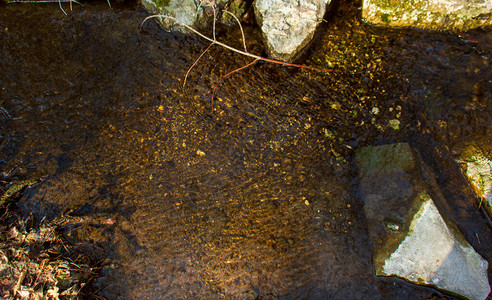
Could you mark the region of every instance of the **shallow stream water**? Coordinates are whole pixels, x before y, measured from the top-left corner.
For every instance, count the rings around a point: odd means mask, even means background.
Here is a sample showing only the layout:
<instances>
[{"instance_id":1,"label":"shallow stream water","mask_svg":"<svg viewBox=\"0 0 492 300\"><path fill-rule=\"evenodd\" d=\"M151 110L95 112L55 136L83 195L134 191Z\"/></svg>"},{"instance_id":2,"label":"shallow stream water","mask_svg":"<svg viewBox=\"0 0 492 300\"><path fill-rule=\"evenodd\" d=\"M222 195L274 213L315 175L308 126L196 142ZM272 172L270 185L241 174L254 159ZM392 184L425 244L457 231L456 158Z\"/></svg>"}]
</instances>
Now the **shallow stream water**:
<instances>
[{"instance_id":1,"label":"shallow stream water","mask_svg":"<svg viewBox=\"0 0 492 300\"><path fill-rule=\"evenodd\" d=\"M115 4L112 9L104 3L77 5L66 17L56 4L4 4L0 9L0 104L4 109L1 120L0 170L20 179L36 176L47 176L43 183L27 191L18 206L40 219L67 214L87 217L93 221L68 233L74 239L94 243L108 256L98 283L99 294L110 299L252 298L283 299L440 299L453 298L431 289L408 284L402 280L375 278L371 261L371 249L358 188L353 153L358 147L402 141L412 144L434 171L448 201L441 210L451 219L457 222L471 244L492 263L492 232L480 212L453 159L461 144L474 143L491 150L492 48L492 28L460 34L371 27L361 21L357 2L342 3L303 62L307 65L338 70L332 74L258 63L221 81L213 101L211 93L225 74L252 61L214 45L190 72L183 89L185 73L208 44L196 37L166 32L152 21L140 26L147 13L138 7ZM220 27L216 34L221 40L241 48L240 31L236 28ZM250 52L263 53L255 27L245 29Z\"/></svg>"}]
</instances>

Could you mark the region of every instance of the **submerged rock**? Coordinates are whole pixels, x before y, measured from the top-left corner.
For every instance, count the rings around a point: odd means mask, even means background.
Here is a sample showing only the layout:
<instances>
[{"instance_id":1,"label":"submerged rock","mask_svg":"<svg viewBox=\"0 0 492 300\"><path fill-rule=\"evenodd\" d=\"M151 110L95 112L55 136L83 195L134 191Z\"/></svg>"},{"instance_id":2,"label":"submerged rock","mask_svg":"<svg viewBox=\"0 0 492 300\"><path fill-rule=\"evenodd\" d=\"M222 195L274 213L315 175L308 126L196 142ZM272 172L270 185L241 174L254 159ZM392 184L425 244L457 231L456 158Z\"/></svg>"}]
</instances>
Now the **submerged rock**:
<instances>
[{"instance_id":1,"label":"submerged rock","mask_svg":"<svg viewBox=\"0 0 492 300\"><path fill-rule=\"evenodd\" d=\"M464 0L408 0L400 1L378 0L363 0L363 6L362 17L370 23L397 27L412 27L437 30L448 30L463 31L483 26L492 25L492 1L488 0L476 0L472 1Z\"/></svg>"},{"instance_id":2,"label":"submerged rock","mask_svg":"<svg viewBox=\"0 0 492 300\"><path fill-rule=\"evenodd\" d=\"M260 26L267 49L268 54L273 58L284 61L290 61L296 57L311 41L319 24L320 24L330 0L256 0L254 4L255 15Z\"/></svg>"},{"instance_id":3,"label":"submerged rock","mask_svg":"<svg viewBox=\"0 0 492 300\"><path fill-rule=\"evenodd\" d=\"M445 290L451 291L471 299L485 299L490 291L488 287L487 270L488 263L468 244L454 226L449 226L444 220L430 197L425 193L420 195L419 209L412 220L407 235L396 250L386 259L381 271L381 275L395 275L417 283L431 284Z\"/></svg>"},{"instance_id":4,"label":"submerged rock","mask_svg":"<svg viewBox=\"0 0 492 300\"><path fill-rule=\"evenodd\" d=\"M430 194L440 198L440 191L429 191L427 186L435 186L425 182L429 177L423 164L407 143L362 148L356 153L362 195L364 199L364 209L374 250L374 267L378 276L397 276L417 284L430 285L442 290L458 294L471 299L485 299L490 292L490 288L487 276L488 262L484 259L470 246L456 226L441 216Z\"/></svg>"}]
</instances>

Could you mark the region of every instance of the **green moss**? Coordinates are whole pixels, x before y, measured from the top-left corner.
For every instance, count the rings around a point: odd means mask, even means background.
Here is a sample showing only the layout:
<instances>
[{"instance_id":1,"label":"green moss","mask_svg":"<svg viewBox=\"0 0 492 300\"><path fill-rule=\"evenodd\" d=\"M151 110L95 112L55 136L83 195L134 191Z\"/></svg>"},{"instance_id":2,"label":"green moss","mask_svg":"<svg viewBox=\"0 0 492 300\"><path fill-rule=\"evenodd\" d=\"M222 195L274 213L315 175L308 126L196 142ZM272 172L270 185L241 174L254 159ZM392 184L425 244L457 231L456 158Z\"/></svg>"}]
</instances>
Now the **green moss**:
<instances>
[{"instance_id":1,"label":"green moss","mask_svg":"<svg viewBox=\"0 0 492 300\"><path fill-rule=\"evenodd\" d=\"M377 146L365 147L357 151L357 161L365 163L359 163L358 165L361 176L366 176L366 174L371 174L383 171L388 172L394 172L398 171L411 172L415 166L415 164L411 148L407 143L400 143L398 144L392 144Z\"/></svg>"},{"instance_id":2,"label":"green moss","mask_svg":"<svg viewBox=\"0 0 492 300\"><path fill-rule=\"evenodd\" d=\"M244 1L233 1L227 9L227 11L239 18L244 14L246 6L246 2ZM236 20L229 14L227 13L223 13L222 20L224 23L229 24L236 24Z\"/></svg>"},{"instance_id":3,"label":"green moss","mask_svg":"<svg viewBox=\"0 0 492 300\"><path fill-rule=\"evenodd\" d=\"M154 2L156 6L158 9L164 7L168 6L170 1L171 0L154 0Z\"/></svg>"},{"instance_id":4,"label":"green moss","mask_svg":"<svg viewBox=\"0 0 492 300\"><path fill-rule=\"evenodd\" d=\"M381 18L382 22L389 23L389 14L387 13L383 13L381 16Z\"/></svg>"}]
</instances>

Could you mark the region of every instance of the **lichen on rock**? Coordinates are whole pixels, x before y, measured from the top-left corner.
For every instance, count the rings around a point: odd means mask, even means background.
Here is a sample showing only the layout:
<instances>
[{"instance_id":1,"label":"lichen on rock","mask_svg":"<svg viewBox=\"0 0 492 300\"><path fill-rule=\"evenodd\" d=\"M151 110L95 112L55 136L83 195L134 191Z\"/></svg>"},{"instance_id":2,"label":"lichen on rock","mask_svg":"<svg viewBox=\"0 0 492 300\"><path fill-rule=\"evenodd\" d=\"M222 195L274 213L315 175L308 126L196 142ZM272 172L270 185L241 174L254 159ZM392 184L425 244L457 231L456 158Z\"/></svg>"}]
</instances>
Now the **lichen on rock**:
<instances>
[{"instance_id":1,"label":"lichen on rock","mask_svg":"<svg viewBox=\"0 0 492 300\"><path fill-rule=\"evenodd\" d=\"M463 171L480 200L479 206L484 207L490 218L492 218L492 159L486 155L485 151L470 144L461 154L459 159L457 161L461 166Z\"/></svg>"},{"instance_id":2,"label":"lichen on rock","mask_svg":"<svg viewBox=\"0 0 492 300\"><path fill-rule=\"evenodd\" d=\"M373 24L390 26L395 27L411 27L435 30L441 30L462 31L488 25L492 25L492 1L488 0L478 0L474 1L460 0L433 0L429 1L423 0L401 1L379 0L363 0L362 18Z\"/></svg>"},{"instance_id":3,"label":"lichen on rock","mask_svg":"<svg viewBox=\"0 0 492 300\"><path fill-rule=\"evenodd\" d=\"M257 0L254 5L255 15L260 26L267 49L269 55L276 59L287 61L293 60L311 41L319 24L323 18L330 0L311 0L293 1L271 0Z\"/></svg>"}]
</instances>

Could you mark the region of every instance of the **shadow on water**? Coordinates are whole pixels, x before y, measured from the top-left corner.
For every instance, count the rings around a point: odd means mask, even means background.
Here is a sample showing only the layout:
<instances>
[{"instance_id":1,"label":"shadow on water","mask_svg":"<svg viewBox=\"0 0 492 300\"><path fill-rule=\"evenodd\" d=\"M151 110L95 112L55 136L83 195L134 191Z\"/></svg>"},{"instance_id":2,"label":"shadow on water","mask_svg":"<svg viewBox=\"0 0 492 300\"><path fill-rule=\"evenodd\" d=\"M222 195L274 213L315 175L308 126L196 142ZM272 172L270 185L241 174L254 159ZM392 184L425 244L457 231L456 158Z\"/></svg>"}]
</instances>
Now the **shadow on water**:
<instances>
[{"instance_id":1,"label":"shadow on water","mask_svg":"<svg viewBox=\"0 0 492 300\"><path fill-rule=\"evenodd\" d=\"M305 64L340 69L339 73L321 74L260 63L223 81L211 108L211 91L222 76L250 61L219 48L212 48L191 72L185 90L181 87L186 71L207 44L197 38L163 32L153 21L139 27L146 14L139 9L119 8L112 10L102 4L86 4L65 17L56 5L11 5L2 7L0 21L0 102L12 118L3 120L1 152L2 170L17 168L20 177L39 171L49 177L19 204L24 211L51 219L63 213L92 217L92 225L73 230L70 237L83 241L91 241L102 247L109 256L99 282L100 294L110 299L193 298L280 298L381 299L450 298L431 289L414 286L399 280L374 278L371 262L371 251L360 201L357 197L357 179L352 157L353 150L364 145L404 141L412 143L438 175L439 182L456 211L445 211L461 225L468 239L485 258L492 260L492 235L473 208L473 197L457 177L451 147L466 142L480 143L482 147L490 147L490 121L492 32L488 29L476 30L461 37L447 33L376 28L360 23L355 5L344 2ZM219 33L227 42L240 44L238 30L221 28ZM261 54L261 44L252 40L250 50ZM109 226L97 220L115 219L116 224ZM247 36L258 36L254 29L247 28Z\"/></svg>"}]
</instances>

